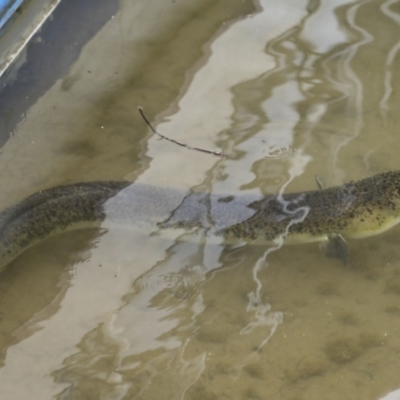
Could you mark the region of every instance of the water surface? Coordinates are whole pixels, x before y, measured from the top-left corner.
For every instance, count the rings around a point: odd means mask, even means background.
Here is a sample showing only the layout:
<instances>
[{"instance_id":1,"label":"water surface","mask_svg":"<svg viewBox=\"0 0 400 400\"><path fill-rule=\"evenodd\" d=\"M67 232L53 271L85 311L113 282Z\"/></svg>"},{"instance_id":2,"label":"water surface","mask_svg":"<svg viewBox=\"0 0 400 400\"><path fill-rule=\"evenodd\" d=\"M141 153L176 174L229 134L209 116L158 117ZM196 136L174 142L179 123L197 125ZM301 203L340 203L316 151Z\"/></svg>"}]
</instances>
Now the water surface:
<instances>
[{"instance_id":1,"label":"water surface","mask_svg":"<svg viewBox=\"0 0 400 400\"><path fill-rule=\"evenodd\" d=\"M70 70L33 105L2 150L0 161L0 206L5 207L38 190L59 184L100 179L119 179L211 193L264 194L316 189L315 175L319 175L330 186L399 168L397 131L398 121L399 4L394 1L190 1L182 2L122 1L120 11L89 41ZM14 261L0 277L1 353L0 384L7 399L267 399L380 399L400 387L398 372L400 297L399 229L395 228L377 237L349 242L350 260L346 267L336 260L326 259L315 244L275 248L253 245L236 246L208 241L201 232L176 232L174 237L162 238L145 229L141 232L117 229L63 234L43 242ZM138 113L136 108L141 105L160 133L194 146L224 151L226 158L191 151L154 137Z\"/></svg>"}]
</instances>

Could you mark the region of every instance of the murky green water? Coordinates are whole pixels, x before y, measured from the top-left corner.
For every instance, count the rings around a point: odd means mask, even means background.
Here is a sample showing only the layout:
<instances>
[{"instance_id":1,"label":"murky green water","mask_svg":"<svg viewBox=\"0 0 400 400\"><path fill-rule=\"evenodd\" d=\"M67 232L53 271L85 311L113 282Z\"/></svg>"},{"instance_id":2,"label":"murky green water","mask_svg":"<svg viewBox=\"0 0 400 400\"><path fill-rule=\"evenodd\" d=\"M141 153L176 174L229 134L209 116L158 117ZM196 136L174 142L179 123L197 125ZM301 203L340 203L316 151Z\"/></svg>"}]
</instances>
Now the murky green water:
<instances>
[{"instance_id":1,"label":"murky green water","mask_svg":"<svg viewBox=\"0 0 400 400\"><path fill-rule=\"evenodd\" d=\"M58 184L99 179L123 179L184 189L195 188L210 192L274 193L316 189L315 175L322 176L329 186L399 168L398 119L400 6L395 0L379 1L211 1L122 1L121 11L86 45L78 62L31 109L3 150L0 158L1 208L38 190ZM324 257L315 244L291 246L268 252L261 245L236 247L209 243L194 233L170 239L117 229L101 234L95 231L68 233L47 240L16 259L0 277L1 399L186 399L378 400L400 387L400 271L399 228L375 237L348 243L351 258L347 267ZM224 151L228 157L222 158L187 150L153 136L136 111L141 105L160 133L195 146Z\"/></svg>"}]
</instances>

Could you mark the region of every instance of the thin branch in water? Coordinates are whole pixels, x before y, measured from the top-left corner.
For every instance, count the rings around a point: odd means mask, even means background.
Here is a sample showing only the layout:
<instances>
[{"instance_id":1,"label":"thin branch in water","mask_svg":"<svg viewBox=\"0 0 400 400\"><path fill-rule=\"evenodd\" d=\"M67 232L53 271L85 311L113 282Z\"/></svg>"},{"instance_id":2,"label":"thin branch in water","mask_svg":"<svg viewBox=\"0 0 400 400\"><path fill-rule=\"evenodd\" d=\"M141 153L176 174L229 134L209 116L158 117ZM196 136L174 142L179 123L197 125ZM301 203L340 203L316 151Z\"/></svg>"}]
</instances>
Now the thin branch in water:
<instances>
[{"instance_id":1,"label":"thin branch in water","mask_svg":"<svg viewBox=\"0 0 400 400\"><path fill-rule=\"evenodd\" d=\"M144 120L153 132L161 138L183 147L184 147L190 150L193 150L210 154L223 157L226 155L220 151L214 151L196 147L193 147L181 142L167 137L161 134L155 130L147 118L144 114L142 106L138 106L138 110Z\"/></svg>"}]
</instances>

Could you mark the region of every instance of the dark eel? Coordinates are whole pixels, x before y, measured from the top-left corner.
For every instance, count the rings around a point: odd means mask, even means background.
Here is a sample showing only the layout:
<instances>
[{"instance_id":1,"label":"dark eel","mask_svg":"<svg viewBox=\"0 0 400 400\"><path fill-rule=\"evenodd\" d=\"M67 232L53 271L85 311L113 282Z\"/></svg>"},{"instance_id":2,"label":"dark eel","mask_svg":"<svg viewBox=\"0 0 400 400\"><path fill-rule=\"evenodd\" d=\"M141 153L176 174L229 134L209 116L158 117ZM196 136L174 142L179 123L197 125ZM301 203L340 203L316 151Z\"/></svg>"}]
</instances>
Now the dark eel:
<instances>
[{"instance_id":1,"label":"dark eel","mask_svg":"<svg viewBox=\"0 0 400 400\"><path fill-rule=\"evenodd\" d=\"M229 241L249 241L260 240L271 243L282 237L288 243L323 241L338 235L345 238L361 238L378 234L392 227L400 221L400 170L384 173L339 186L319 190L279 195L254 196L238 195L214 195L192 191L185 194L176 190L120 181L97 181L60 186L37 192L0 213L0 265L4 266L33 244L57 232L87 226L100 226L104 222L131 224L138 227L151 223L158 231L167 228L204 229Z\"/></svg>"}]
</instances>

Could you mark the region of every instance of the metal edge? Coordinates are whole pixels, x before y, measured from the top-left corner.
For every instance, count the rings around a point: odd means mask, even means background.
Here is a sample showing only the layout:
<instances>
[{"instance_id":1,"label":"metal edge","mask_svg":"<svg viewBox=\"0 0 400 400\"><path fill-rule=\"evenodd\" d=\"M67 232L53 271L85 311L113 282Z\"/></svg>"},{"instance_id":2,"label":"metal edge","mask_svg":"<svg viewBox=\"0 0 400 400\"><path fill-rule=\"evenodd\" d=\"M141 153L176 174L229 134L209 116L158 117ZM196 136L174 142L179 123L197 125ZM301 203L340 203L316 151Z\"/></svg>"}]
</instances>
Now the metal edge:
<instances>
[{"instance_id":1,"label":"metal edge","mask_svg":"<svg viewBox=\"0 0 400 400\"><path fill-rule=\"evenodd\" d=\"M8 21L13 23L11 23L0 38L0 78L4 73L23 50L32 37L40 28L49 17L62 0L31 0L24 3L20 13L18 15L14 14L13 20Z\"/></svg>"}]
</instances>

